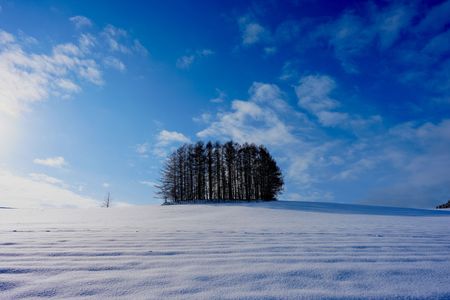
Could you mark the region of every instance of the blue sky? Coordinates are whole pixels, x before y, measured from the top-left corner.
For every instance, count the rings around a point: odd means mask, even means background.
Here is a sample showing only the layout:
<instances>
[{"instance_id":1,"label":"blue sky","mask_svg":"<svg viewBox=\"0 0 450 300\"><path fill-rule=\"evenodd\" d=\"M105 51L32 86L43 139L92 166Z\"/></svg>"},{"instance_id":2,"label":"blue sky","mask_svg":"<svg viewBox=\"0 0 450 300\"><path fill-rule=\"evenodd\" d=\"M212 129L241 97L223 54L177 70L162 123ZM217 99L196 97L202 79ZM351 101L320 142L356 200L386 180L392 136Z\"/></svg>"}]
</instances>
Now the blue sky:
<instances>
[{"instance_id":1,"label":"blue sky","mask_svg":"<svg viewBox=\"0 0 450 300\"><path fill-rule=\"evenodd\" d=\"M230 140L266 144L283 169L286 185L282 200L326 201L422 207L432 207L450 198L450 12L450 1L260 1L136 1L132 2L104 1L0 1L0 206L29 207L73 207L96 206L110 190L116 205L157 203L154 188L164 156L182 143L200 140Z\"/></svg>"}]
</instances>

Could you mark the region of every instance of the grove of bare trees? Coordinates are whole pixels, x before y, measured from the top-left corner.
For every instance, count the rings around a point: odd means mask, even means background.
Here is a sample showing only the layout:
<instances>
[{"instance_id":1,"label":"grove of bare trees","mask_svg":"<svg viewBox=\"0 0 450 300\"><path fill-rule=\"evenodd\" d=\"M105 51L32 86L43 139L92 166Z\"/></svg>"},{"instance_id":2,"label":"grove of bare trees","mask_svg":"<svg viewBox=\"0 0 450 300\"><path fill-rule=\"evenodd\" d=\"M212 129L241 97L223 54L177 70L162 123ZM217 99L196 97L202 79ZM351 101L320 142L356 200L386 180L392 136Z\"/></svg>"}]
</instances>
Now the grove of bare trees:
<instances>
[{"instance_id":1,"label":"grove of bare trees","mask_svg":"<svg viewBox=\"0 0 450 300\"><path fill-rule=\"evenodd\" d=\"M158 187L159 194L166 202L179 203L195 200L228 201L239 200L275 200L277 196L282 190L284 182L281 171L267 149L263 146L258 146L246 143L242 145L230 141L224 144L208 142L209 143L198 142L194 144L185 144L169 155L162 171L161 181Z\"/></svg>"}]
</instances>

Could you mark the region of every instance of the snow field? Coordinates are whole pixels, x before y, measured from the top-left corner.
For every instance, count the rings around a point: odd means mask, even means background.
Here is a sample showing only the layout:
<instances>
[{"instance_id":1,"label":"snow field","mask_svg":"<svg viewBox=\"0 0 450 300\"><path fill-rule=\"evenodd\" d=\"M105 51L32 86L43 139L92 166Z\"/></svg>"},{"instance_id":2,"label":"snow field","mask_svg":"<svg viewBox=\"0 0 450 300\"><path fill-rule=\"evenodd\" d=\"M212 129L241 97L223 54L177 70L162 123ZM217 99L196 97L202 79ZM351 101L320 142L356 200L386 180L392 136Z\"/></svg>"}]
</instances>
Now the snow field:
<instances>
[{"instance_id":1,"label":"snow field","mask_svg":"<svg viewBox=\"0 0 450 300\"><path fill-rule=\"evenodd\" d=\"M42 298L99 299L317 299L381 299L421 299L425 298L450 299L450 213L433 211L300 202L254 203L253 204L154 206L101 209L88 209L0 210L0 299Z\"/></svg>"}]
</instances>

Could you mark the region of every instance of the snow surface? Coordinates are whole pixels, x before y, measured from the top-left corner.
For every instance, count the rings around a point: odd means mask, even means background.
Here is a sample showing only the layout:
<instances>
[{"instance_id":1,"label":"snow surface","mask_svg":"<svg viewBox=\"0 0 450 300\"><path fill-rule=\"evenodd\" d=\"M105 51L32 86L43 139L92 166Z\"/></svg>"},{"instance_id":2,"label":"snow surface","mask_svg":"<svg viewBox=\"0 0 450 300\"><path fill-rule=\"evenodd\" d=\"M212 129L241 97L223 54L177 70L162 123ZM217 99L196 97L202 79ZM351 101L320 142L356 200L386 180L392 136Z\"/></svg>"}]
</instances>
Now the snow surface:
<instances>
[{"instance_id":1,"label":"snow surface","mask_svg":"<svg viewBox=\"0 0 450 300\"><path fill-rule=\"evenodd\" d=\"M107 209L0 209L0 299L35 298L111 299L288 299L409 298L425 298L450 299L450 211L389 208L325 203L291 202L274 202L270 203L128 207Z\"/></svg>"}]
</instances>

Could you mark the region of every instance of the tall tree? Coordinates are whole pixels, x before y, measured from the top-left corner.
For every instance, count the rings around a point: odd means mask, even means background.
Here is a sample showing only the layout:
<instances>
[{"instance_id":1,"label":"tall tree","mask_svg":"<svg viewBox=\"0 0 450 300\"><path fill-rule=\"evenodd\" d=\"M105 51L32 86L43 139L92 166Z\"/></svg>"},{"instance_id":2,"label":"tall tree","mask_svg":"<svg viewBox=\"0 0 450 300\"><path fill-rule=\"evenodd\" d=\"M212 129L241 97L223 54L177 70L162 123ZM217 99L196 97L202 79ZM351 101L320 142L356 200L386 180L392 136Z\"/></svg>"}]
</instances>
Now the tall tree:
<instances>
[{"instance_id":1,"label":"tall tree","mask_svg":"<svg viewBox=\"0 0 450 300\"><path fill-rule=\"evenodd\" d=\"M227 195L229 200L234 200L233 189L232 191L234 177L233 174L234 170L235 156L235 150L234 145L232 141L228 141L230 142L225 143L224 147L225 153L225 157L227 173Z\"/></svg>"},{"instance_id":2,"label":"tall tree","mask_svg":"<svg viewBox=\"0 0 450 300\"><path fill-rule=\"evenodd\" d=\"M214 143L214 163L216 168L215 172L216 192L216 198L219 200L223 199L222 194L221 183L222 185L222 163L221 156L222 158L221 150L221 146L219 142Z\"/></svg>"},{"instance_id":3,"label":"tall tree","mask_svg":"<svg viewBox=\"0 0 450 300\"><path fill-rule=\"evenodd\" d=\"M213 178L213 171L212 173L213 165L213 146L211 142L209 141L206 145L206 157L207 155L206 161L207 165L208 183L208 199L210 199L211 200L213 196L213 182L212 184Z\"/></svg>"}]
</instances>

